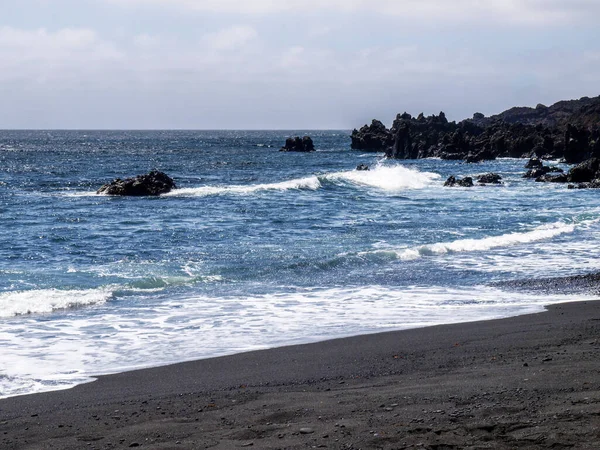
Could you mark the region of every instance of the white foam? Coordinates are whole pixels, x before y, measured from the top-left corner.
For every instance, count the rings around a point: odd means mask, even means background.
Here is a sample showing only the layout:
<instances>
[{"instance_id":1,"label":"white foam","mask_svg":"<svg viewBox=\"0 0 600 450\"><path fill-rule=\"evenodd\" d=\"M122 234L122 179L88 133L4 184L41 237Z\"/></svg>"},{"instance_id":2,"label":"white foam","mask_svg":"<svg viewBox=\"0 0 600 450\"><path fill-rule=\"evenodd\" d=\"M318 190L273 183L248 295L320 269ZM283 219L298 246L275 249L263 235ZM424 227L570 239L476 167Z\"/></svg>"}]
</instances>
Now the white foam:
<instances>
[{"instance_id":1,"label":"white foam","mask_svg":"<svg viewBox=\"0 0 600 450\"><path fill-rule=\"evenodd\" d=\"M389 191L398 191L406 189L421 189L428 186L435 180L440 178L439 174L427 172L420 172L415 169L407 168L401 165L389 166L378 165L368 171L352 170L294 179L282 182L247 185L215 186L204 186L193 188L185 188L177 189L163 195L168 197L179 196L208 196L228 194L234 194L247 195L262 191L313 190L317 190L322 187L322 182L343 183L349 183L355 186L368 187Z\"/></svg>"},{"instance_id":2,"label":"white foam","mask_svg":"<svg viewBox=\"0 0 600 450\"><path fill-rule=\"evenodd\" d=\"M399 191L407 189L421 189L426 187L436 180L440 178L439 174L427 172L421 172L415 169L408 168L400 165L388 166L378 165L370 170L360 171L356 170L341 172L327 175L324 177L331 181L345 181L360 186L365 186L379 189L387 191Z\"/></svg>"},{"instance_id":3,"label":"white foam","mask_svg":"<svg viewBox=\"0 0 600 450\"><path fill-rule=\"evenodd\" d=\"M194 188L186 188L176 189L162 196L209 196L227 194L252 194L261 191L311 190L316 190L321 187L321 183L316 176L309 177L274 183L247 185L215 186L205 186Z\"/></svg>"},{"instance_id":4,"label":"white foam","mask_svg":"<svg viewBox=\"0 0 600 450\"><path fill-rule=\"evenodd\" d=\"M524 244L552 238L560 235L574 232L576 228L576 224L569 224L562 222L540 226L530 231L509 233L497 236L493 236L477 239L462 239L454 241L430 244L409 248L395 249L391 248L385 249L380 249L362 253L360 254L377 253L391 253L401 260L414 260L422 257L442 255L450 253L482 251L503 247L508 247L520 244Z\"/></svg>"},{"instance_id":5,"label":"white foam","mask_svg":"<svg viewBox=\"0 0 600 450\"><path fill-rule=\"evenodd\" d=\"M3 347L0 362L0 397L62 388L86 381L95 375L264 348L397 329L405 329L445 323L455 323L496 318L538 311L546 304L587 299L592 297L555 296L508 293L496 289L478 286L473 288L416 287L394 288L378 286L352 288L306 289L282 288L281 292L258 296L220 297L196 296L173 298L163 303L148 303L143 306L121 304L118 312L107 306L99 308L97 315L73 314L67 318L50 321L40 321L28 316L0 321L0 341Z\"/></svg>"},{"instance_id":6,"label":"white foam","mask_svg":"<svg viewBox=\"0 0 600 450\"><path fill-rule=\"evenodd\" d=\"M65 197L78 198L83 197L87 197L106 196L106 194L102 193L103 194L99 194L95 191L76 191L70 190L68 191L63 191L58 194L59 195Z\"/></svg>"},{"instance_id":7,"label":"white foam","mask_svg":"<svg viewBox=\"0 0 600 450\"><path fill-rule=\"evenodd\" d=\"M55 289L16 291L0 293L0 317L8 318L19 315L49 313L56 310L103 303L110 299L112 295L112 291L108 288L99 288L101 289L79 290L63 290Z\"/></svg>"}]
</instances>

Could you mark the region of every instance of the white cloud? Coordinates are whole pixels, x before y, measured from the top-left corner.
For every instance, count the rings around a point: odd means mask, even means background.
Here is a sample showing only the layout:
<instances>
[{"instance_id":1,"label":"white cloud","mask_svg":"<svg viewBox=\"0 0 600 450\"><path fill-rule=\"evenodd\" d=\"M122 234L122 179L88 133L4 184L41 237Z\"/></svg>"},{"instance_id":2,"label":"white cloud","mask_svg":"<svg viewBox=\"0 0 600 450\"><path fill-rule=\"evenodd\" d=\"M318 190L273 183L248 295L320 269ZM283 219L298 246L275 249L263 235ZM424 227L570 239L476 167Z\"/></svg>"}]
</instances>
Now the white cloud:
<instances>
[{"instance_id":1,"label":"white cloud","mask_svg":"<svg viewBox=\"0 0 600 450\"><path fill-rule=\"evenodd\" d=\"M206 46L215 50L234 50L244 46L258 37L258 33L254 28L247 26L232 26L204 36L201 42Z\"/></svg>"},{"instance_id":2,"label":"white cloud","mask_svg":"<svg viewBox=\"0 0 600 450\"><path fill-rule=\"evenodd\" d=\"M282 56L281 61L281 67L285 69L295 69L308 66L308 62L305 58L305 48L301 46L294 46L294 47L287 49Z\"/></svg>"},{"instance_id":3,"label":"white cloud","mask_svg":"<svg viewBox=\"0 0 600 450\"><path fill-rule=\"evenodd\" d=\"M93 30L85 29L67 28L52 32L42 28L31 30L8 27L0 27L0 50L6 57L11 55L20 59L29 58L41 58L51 60L65 59L70 57L74 54L85 55L90 58L102 59L119 57L120 55L111 44L101 41Z\"/></svg>"},{"instance_id":4,"label":"white cloud","mask_svg":"<svg viewBox=\"0 0 600 450\"><path fill-rule=\"evenodd\" d=\"M135 46L144 49L151 49L156 47L162 43L159 37L150 35L151 34L143 33L135 36L134 35L133 42Z\"/></svg>"},{"instance_id":5,"label":"white cloud","mask_svg":"<svg viewBox=\"0 0 600 450\"><path fill-rule=\"evenodd\" d=\"M312 13L319 11L372 13L393 15L412 19L417 18L433 21L460 22L483 20L502 23L506 22L530 24L535 23L542 24L586 19L591 21L600 15L600 3L596 0L425 0L250 0L243 1L236 0L104 0L109 2L129 6L147 6L153 4L173 8L183 8L194 11L234 14L255 14L262 15L284 13Z\"/></svg>"},{"instance_id":6,"label":"white cloud","mask_svg":"<svg viewBox=\"0 0 600 450\"><path fill-rule=\"evenodd\" d=\"M0 27L0 79L27 79L42 82L54 77L74 77L78 71L92 71L99 66L120 60L124 55L110 43L101 40L93 30L85 29L67 28L52 32L42 28L32 30L9 27Z\"/></svg>"}]
</instances>

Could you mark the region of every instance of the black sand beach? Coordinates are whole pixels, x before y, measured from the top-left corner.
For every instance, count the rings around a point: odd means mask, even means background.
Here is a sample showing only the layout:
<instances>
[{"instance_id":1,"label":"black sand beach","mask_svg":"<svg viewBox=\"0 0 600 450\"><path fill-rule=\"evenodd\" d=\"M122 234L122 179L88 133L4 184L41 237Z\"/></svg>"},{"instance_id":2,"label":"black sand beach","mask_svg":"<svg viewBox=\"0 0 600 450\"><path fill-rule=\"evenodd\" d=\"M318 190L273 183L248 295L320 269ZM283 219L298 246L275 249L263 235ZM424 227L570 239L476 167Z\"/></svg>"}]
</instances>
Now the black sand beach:
<instances>
[{"instance_id":1,"label":"black sand beach","mask_svg":"<svg viewBox=\"0 0 600 450\"><path fill-rule=\"evenodd\" d=\"M354 449L389 449L422 448L431 449L600 448L600 301L555 305L543 313L493 321L435 327L357 337L256 352L101 377L97 381L68 390L0 400L0 448L7 449L103 449L139 447L150 449L214 448L304 449L309 448Z\"/></svg>"}]
</instances>

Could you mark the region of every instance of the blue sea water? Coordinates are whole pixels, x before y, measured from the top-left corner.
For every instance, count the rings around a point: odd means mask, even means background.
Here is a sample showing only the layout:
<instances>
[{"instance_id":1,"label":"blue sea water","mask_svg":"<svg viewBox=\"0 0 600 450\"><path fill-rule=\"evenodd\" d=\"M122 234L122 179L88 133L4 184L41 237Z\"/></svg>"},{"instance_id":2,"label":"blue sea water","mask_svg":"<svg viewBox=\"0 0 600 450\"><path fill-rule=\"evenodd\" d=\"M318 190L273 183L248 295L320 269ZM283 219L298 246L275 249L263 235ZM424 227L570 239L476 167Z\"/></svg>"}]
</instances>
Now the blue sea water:
<instances>
[{"instance_id":1,"label":"blue sea water","mask_svg":"<svg viewBox=\"0 0 600 450\"><path fill-rule=\"evenodd\" d=\"M578 274L600 270L600 201L596 191L567 190L565 185L541 184L522 179L524 160L506 159L475 165L439 160L387 161L379 154L351 151L348 131L268 131L0 131L0 397L64 388L89 380L95 375L281 345L389 330L502 317L541 310L544 304L582 299L574 296L508 292L489 285L497 281ZM155 168L172 175L180 189L158 198L118 198L95 195L96 190L111 179L144 173ZM474 175L491 171L502 174L503 186L478 186L470 189L442 187L448 175ZM318 151L307 154L278 152L288 135L311 134ZM360 163L372 166L370 172L353 170Z\"/></svg>"}]
</instances>

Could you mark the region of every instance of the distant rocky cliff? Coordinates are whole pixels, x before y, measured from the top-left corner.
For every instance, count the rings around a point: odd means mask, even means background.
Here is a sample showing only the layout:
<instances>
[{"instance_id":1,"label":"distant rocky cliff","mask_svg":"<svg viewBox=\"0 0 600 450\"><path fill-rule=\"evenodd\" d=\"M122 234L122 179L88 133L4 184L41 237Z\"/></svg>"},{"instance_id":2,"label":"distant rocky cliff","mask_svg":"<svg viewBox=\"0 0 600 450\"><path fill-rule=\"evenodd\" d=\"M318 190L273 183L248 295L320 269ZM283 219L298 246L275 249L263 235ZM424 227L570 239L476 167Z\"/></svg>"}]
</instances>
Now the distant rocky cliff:
<instances>
[{"instance_id":1,"label":"distant rocky cliff","mask_svg":"<svg viewBox=\"0 0 600 450\"><path fill-rule=\"evenodd\" d=\"M593 157L600 157L600 96L593 98L585 97L579 100L561 101L549 107L540 104L535 108L517 107L487 118L482 113L475 113L472 119L464 120L458 123L448 121L443 113L426 117L422 114L415 118L406 113L397 115L390 130L377 120L352 133L352 148L364 151L385 152L388 157L402 159L412 159L434 157L471 162L494 159L498 157L518 157L527 158L535 156L545 159L564 158L567 163L578 163Z\"/></svg>"}]
</instances>

